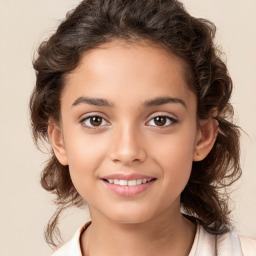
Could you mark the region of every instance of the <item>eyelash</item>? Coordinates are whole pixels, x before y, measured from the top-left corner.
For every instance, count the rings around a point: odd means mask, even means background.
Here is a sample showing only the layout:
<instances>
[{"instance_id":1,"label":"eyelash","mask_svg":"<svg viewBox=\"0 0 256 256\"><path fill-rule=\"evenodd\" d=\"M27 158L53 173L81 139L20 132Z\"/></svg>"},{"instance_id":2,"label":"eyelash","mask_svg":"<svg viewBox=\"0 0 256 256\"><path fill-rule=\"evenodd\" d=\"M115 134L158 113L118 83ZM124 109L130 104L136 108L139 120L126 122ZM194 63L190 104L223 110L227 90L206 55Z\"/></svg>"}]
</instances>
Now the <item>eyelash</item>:
<instances>
[{"instance_id":1,"label":"eyelash","mask_svg":"<svg viewBox=\"0 0 256 256\"><path fill-rule=\"evenodd\" d=\"M178 121L179 120L175 119L174 118L167 115L157 115L153 117L146 123L148 123L158 117L162 117L166 118L169 122L169 124L167 125L159 126L155 125L154 127L157 127L161 129L166 129L176 124ZM98 126L94 126L86 125L85 123L88 119L90 123L91 124L90 120L95 117L99 118L107 123L108 123L102 116L98 115L91 115L82 119L80 122L81 123L83 127L90 129L101 129L102 125Z\"/></svg>"}]
</instances>

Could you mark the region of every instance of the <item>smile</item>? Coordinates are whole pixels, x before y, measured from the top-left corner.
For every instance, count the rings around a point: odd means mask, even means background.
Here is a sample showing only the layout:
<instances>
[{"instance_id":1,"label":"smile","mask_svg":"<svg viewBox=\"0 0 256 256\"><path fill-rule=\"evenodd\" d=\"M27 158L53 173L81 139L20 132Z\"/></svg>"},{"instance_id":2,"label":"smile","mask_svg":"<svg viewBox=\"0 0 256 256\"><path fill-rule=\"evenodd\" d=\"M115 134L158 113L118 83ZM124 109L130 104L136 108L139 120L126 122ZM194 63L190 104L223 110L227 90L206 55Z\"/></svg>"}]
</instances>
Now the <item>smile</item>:
<instances>
[{"instance_id":1,"label":"smile","mask_svg":"<svg viewBox=\"0 0 256 256\"><path fill-rule=\"evenodd\" d=\"M150 178L152 179L140 179L134 180L114 179L106 179L106 180L108 183L122 186L134 186L144 184L149 182L154 179Z\"/></svg>"},{"instance_id":2,"label":"smile","mask_svg":"<svg viewBox=\"0 0 256 256\"><path fill-rule=\"evenodd\" d=\"M146 193L153 185L157 179L155 178L148 178L142 177L144 178L131 179L127 179L121 178L123 179L111 178L106 178L102 179L103 182L108 191L110 191L116 195L124 197L128 197L140 195Z\"/></svg>"}]
</instances>

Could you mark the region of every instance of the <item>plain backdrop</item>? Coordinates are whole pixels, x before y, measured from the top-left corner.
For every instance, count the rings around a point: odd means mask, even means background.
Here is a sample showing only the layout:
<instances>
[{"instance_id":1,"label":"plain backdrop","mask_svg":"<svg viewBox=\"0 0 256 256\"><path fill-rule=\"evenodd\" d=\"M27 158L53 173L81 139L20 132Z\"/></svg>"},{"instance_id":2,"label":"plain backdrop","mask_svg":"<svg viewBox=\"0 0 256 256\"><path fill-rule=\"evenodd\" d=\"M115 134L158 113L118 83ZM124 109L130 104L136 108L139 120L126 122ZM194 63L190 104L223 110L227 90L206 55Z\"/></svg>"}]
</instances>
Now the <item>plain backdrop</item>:
<instances>
[{"instance_id":1,"label":"plain backdrop","mask_svg":"<svg viewBox=\"0 0 256 256\"><path fill-rule=\"evenodd\" d=\"M35 82L35 76L31 64L34 52L42 40L50 35L68 11L77 5L78 0L0 0L0 164L0 256L39 256L48 255L52 252L43 239L43 232L46 224L53 213L55 208L51 201L53 198L40 187L40 173L47 156L36 149L31 138L29 123L28 104L30 95ZM242 136L242 150L241 159L243 170L243 177L234 187L235 191L232 195L233 217L237 232L243 235L256 239L256 113L256 49L256 0L183 0L186 7L194 16L206 18L212 20L218 27L216 41L225 51L229 70L234 82L234 90L232 101L236 111L237 124L241 126L245 132ZM71 209L64 216L61 226L65 240L69 239L77 228L89 219L86 211Z\"/></svg>"}]
</instances>

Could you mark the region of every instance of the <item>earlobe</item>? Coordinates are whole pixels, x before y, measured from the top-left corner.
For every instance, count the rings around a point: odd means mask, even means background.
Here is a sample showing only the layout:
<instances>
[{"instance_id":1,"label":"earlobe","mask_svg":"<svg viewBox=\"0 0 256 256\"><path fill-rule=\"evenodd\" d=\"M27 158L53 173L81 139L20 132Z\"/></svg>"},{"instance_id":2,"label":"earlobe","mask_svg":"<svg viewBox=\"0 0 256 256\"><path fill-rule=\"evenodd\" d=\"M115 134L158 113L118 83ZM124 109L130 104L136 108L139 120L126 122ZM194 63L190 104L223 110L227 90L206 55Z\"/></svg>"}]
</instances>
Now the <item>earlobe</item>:
<instances>
[{"instance_id":1,"label":"earlobe","mask_svg":"<svg viewBox=\"0 0 256 256\"><path fill-rule=\"evenodd\" d=\"M63 136L61 128L56 124L53 122L49 122L48 127L48 135L51 142L52 148L56 157L57 157L58 161L63 165L68 165L67 155L66 152Z\"/></svg>"},{"instance_id":2,"label":"earlobe","mask_svg":"<svg viewBox=\"0 0 256 256\"><path fill-rule=\"evenodd\" d=\"M199 130L200 135L196 143L194 154L193 161L202 161L210 152L213 147L217 137L218 133L218 121L212 117L208 119L200 121L200 132Z\"/></svg>"}]
</instances>

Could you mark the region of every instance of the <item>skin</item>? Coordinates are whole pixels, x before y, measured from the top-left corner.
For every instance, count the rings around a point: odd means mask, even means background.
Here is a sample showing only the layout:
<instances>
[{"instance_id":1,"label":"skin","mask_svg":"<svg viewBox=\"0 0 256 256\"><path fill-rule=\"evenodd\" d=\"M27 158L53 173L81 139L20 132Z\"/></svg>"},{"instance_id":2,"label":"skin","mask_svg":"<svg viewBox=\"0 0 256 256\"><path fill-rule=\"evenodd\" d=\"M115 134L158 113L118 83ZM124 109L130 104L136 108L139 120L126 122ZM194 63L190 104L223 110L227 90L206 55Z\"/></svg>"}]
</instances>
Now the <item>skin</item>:
<instances>
[{"instance_id":1,"label":"skin","mask_svg":"<svg viewBox=\"0 0 256 256\"><path fill-rule=\"evenodd\" d=\"M195 224L186 219L180 212L180 195L189 180L193 161L200 161L210 152L217 135L217 122L211 119L198 122L196 114L197 105L196 96L189 88L186 80L184 64L178 58L159 46L148 43L129 44L116 40L84 53L77 69L67 76L66 84L61 96L61 123L57 124L53 122L49 125L49 136L51 140L53 149L59 161L64 165L69 165L70 174L73 183L79 193L88 203L92 219L92 223L81 238L81 246L83 255L148 255L169 255L188 255L192 245L195 233ZM144 192L134 196L124 196L116 195L105 186L102 177L119 173L124 174L134 173L150 176L157 180ZM171 97L177 100L165 104L145 106L145 102L149 101L158 97ZM97 106L89 103L80 97L106 99L111 106ZM88 115L102 117L94 124L91 119L87 119ZM158 124L154 118L159 116L167 116Z\"/></svg>"}]
</instances>

